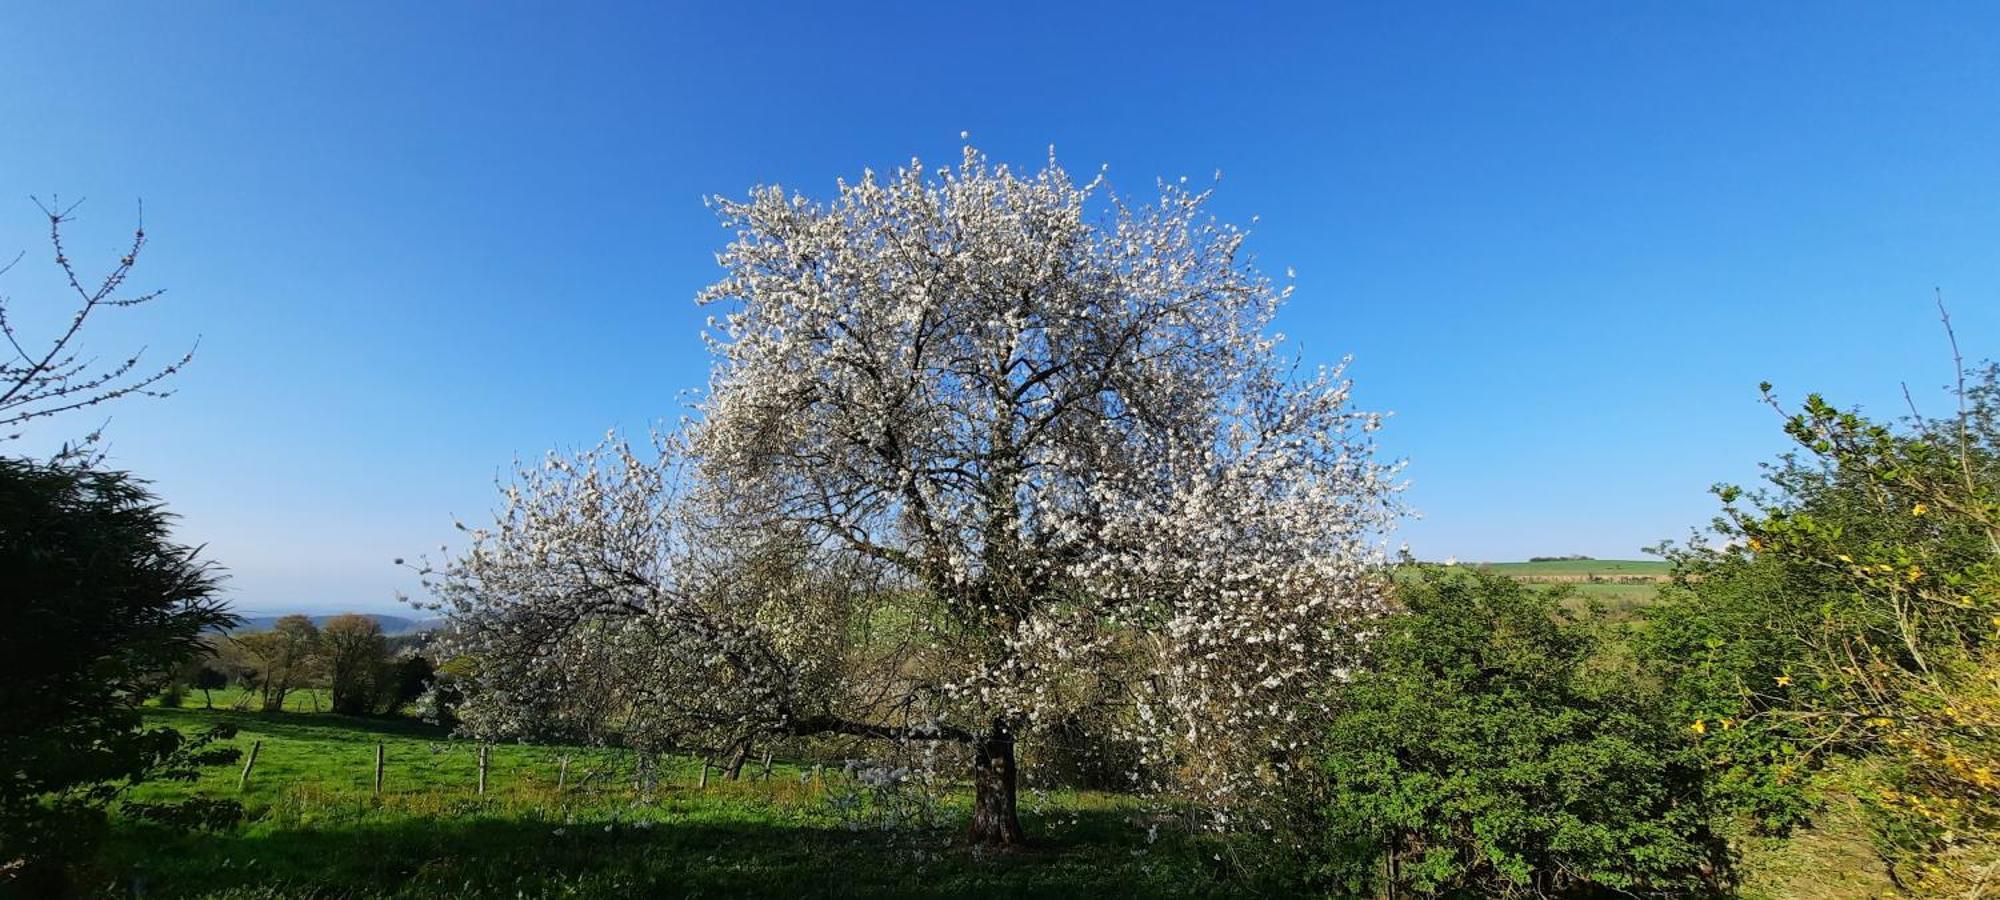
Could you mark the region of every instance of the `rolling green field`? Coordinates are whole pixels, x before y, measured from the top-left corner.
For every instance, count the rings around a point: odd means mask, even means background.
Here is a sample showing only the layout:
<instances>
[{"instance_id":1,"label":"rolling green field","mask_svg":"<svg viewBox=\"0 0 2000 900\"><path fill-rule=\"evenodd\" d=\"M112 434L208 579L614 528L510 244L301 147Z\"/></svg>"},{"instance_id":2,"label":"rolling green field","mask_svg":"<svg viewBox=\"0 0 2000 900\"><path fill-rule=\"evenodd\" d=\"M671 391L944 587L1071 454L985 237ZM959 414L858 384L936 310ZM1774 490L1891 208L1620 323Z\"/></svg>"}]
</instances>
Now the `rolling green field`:
<instances>
[{"instance_id":1,"label":"rolling green field","mask_svg":"<svg viewBox=\"0 0 2000 900\"><path fill-rule=\"evenodd\" d=\"M1661 560L1558 560L1538 562L1459 563L1459 567L1490 572L1531 584L1565 588L1580 601L1600 603L1615 614L1628 613L1653 601L1670 573L1670 564Z\"/></svg>"},{"instance_id":2,"label":"rolling green field","mask_svg":"<svg viewBox=\"0 0 2000 900\"><path fill-rule=\"evenodd\" d=\"M238 770L212 770L194 784L147 784L135 796L142 800L198 796L240 799L248 811L244 823L224 833L180 833L120 820L90 884L102 896L211 897L875 896L906 897L1226 896L1251 889L1229 875L1225 847L1162 827L1157 842L1147 841L1147 813L1131 798L1101 793L1022 791L1022 820L1038 844L1028 851L985 857L954 844L956 824L929 831L888 832L848 824L827 800L844 782L838 768L816 772L780 763L769 777L697 786L700 764L684 757L662 760L656 786L643 795L634 788L632 757L623 751L498 745L491 750L488 792L477 794L477 748L410 720L372 720L313 713L272 715L197 709L148 710L149 720L191 731L225 721L239 726L236 747L263 741L247 788L237 791ZM385 788L379 800L371 794L376 743L385 749ZM570 756L568 784L557 790L561 757ZM962 823L962 807L944 819Z\"/></svg>"},{"instance_id":3,"label":"rolling green field","mask_svg":"<svg viewBox=\"0 0 2000 900\"><path fill-rule=\"evenodd\" d=\"M1475 568L1503 575L1529 584L1562 585L1580 599L1597 602L1616 613L1628 612L1652 602L1670 573L1670 564L1661 560L1558 560L1556 561L1488 563L1470 564Z\"/></svg>"},{"instance_id":4,"label":"rolling green field","mask_svg":"<svg viewBox=\"0 0 2000 900\"><path fill-rule=\"evenodd\" d=\"M1539 578L1618 578L1622 577L1663 579L1670 574L1670 564L1662 560L1557 560L1536 562L1471 563L1467 565L1511 577L1526 579Z\"/></svg>"}]
</instances>

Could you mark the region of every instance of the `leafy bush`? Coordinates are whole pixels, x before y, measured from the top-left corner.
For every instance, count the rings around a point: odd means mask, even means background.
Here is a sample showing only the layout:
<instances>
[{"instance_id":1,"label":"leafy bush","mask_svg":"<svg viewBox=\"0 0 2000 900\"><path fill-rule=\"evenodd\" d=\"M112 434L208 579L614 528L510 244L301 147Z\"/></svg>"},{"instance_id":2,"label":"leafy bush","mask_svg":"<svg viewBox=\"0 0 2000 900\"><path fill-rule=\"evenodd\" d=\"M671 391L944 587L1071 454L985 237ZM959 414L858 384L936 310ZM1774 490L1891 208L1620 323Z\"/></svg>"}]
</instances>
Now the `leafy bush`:
<instances>
[{"instance_id":1,"label":"leafy bush","mask_svg":"<svg viewBox=\"0 0 2000 900\"><path fill-rule=\"evenodd\" d=\"M1693 554L1676 550L1676 580L1644 614L1648 622L1638 643L1653 675L1663 683L1670 717L1690 734L1708 763L1710 797L1753 833L1779 836L1808 821L1815 805L1809 786L1815 761L1804 750L1813 744L1805 724L1797 719L1757 715L1755 708L1767 698L1788 693L1804 703L1803 694L1818 690L1818 682L1802 676L1808 648L1797 639L1819 620L1819 585L1806 583L1814 572L1789 572L1767 560L1734 553Z\"/></svg>"},{"instance_id":2,"label":"leafy bush","mask_svg":"<svg viewBox=\"0 0 2000 900\"><path fill-rule=\"evenodd\" d=\"M2000 373L1989 366L1971 386L1959 388L1960 414L1884 425L1811 396L1784 424L1799 449L1768 468L1765 490L1719 489L1727 547L1696 546L1677 555L1680 586L1657 615L1653 648L1680 714L1700 736L1704 753L1725 776L1719 796L1741 804L1767 823L1794 821L1811 809L1806 776L1835 768L1868 815L1879 852L1899 883L1922 892L1964 893L2000 877L2000 560Z\"/></svg>"},{"instance_id":3,"label":"leafy bush","mask_svg":"<svg viewBox=\"0 0 2000 900\"><path fill-rule=\"evenodd\" d=\"M428 658L418 653L411 653L387 665L383 682L376 698L377 712L383 715L394 715L400 713L424 695L436 678L436 668Z\"/></svg>"},{"instance_id":4,"label":"leafy bush","mask_svg":"<svg viewBox=\"0 0 2000 900\"><path fill-rule=\"evenodd\" d=\"M1337 692L1335 721L1322 752L1332 791L1326 814L1329 873L1339 890L1356 893L1378 889L1385 877L1401 891L1490 895L1556 895L1600 889L1688 893L1715 889L1727 873L1718 843L1710 834L1701 773L1685 751L1686 742L1610 653L1597 618L1572 616L1557 604L1557 597L1494 575L1426 567L1400 590L1401 610L1384 621L1365 669Z\"/></svg>"}]
</instances>

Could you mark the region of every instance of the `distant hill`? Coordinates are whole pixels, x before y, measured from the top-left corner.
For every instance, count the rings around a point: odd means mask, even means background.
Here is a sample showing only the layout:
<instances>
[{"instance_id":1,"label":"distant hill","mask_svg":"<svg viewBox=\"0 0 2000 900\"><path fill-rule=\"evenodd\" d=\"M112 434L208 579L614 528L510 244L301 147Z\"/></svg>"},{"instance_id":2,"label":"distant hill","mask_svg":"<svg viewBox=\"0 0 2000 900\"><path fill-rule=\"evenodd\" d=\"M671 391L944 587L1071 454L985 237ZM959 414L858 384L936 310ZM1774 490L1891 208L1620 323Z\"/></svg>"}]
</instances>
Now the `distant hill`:
<instances>
[{"instance_id":1,"label":"distant hill","mask_svg":"<svg viewBox=\"0 0 2000 900\"><path fill-rule=\"evenodd\" d=\"M416 618L379 614L361 614L378 622L381 626L385 635L395 636L428 632L442 627L445 621L440 618ZM282 615L244 614L237 628L231 629L231 633L253 632L272 629ZM323 626L337 614L323 614L310 616L316 625Z\"/></svg>"}]
</instances>

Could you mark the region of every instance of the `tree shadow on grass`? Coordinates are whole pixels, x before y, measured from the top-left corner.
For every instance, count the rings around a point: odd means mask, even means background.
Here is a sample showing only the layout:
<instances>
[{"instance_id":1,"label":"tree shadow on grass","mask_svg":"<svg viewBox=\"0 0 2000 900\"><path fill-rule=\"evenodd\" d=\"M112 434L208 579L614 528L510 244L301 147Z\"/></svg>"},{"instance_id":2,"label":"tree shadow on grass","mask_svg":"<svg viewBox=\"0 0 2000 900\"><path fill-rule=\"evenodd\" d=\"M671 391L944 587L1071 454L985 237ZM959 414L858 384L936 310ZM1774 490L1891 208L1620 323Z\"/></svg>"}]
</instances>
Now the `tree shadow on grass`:
<instances>
[{"instance_id":1,"label":"tree shadow on grass","mask_svg":"<svg viewBox=\"0 0 2000 900\"><path fill-rule=\"evenodd\" d=\"M984 855L953 843L951 834L861 832L774 822L595 820L571 823L493 818L416 819L275 830L254 825L234 834L187 835L132 825L121 834L96 881L107 893L158 896L297 897L966 897L1172 897L1225 896L1242 891L1193 848L1166 841L1149 847L1143 835L1108 814L1085 813L1082 820L1028 851Z\"/></svg>"},{"instance_id":2,"label":"tree shadow on grass","mask_svg":"<svg viewBox=\"0 0 2000 900\"><path fill-rule=\"evenodd\" d=\"M146 719L152 724L169 725L185 730L198 730L221 724L234 725L241 731L283 739L352 742L358 736L370 740L381 738L400 738L444 741L450 738L450 730L433 724L401 716L376 718L327 713L269 712L220 709L152 709L145 710Z\"/></svg>"}]
</instances>

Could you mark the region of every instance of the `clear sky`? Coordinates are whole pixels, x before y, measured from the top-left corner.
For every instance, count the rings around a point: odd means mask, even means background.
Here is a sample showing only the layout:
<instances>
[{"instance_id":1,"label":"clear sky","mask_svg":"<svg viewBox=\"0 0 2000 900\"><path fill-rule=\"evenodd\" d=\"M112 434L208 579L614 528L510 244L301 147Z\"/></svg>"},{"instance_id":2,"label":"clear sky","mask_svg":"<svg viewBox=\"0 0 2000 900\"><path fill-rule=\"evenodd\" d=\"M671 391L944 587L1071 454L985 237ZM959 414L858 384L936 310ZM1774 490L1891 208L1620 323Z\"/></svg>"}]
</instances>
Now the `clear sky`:
<instances>
[{"instance_id":1,"label":"clear sky","mask_svg":"<svg viewBox=\"0 0 2000 900\"><path fill-rule=\"evenodd\" d=\"M1251 243L1267 270L1297 269L1299 293L1280 321L1310 362L1350 355L1363 404L1395 411L1384 449L1409 460L1410 502L1424 514L1401 534L1421 556L1495 560L1564 552L1629 557L1712 516L1711 482L1749 479L1783 439L1755 392L1758 380L1895 413L1903 380L1939 409L1950 363L1930 304L1942 287L1970 356L2000 354L2000 8L1990 4L1509 3L1092 4L1042 4L500 4L9 3L0 15L0 249L30 255L0 286L24 308L55 296L32 195L88 198L72 234L79 260L111 261L143 198L152 245L138 276L169 298L92 335L102 353L202 346L171 400L128 402L111 413L113 463L147 475L183 518L182 534L232 571L235 601L249 611L396 609L391 594L410 581L389 562L450 540L452 516L481 517L506 461L674 416L707 371L693 298L726 238L700 199L772 181L820 195L864 167L954 159L961 130L998 159L1034 165L1052 143L1073 171L1108 163L1114 188L1145 193L1158 177L1223 175L1215 209L1238 223L1260 215ZM96 423L72 418L12 448L37 447Z\"/></svg>"}]
</instances>

